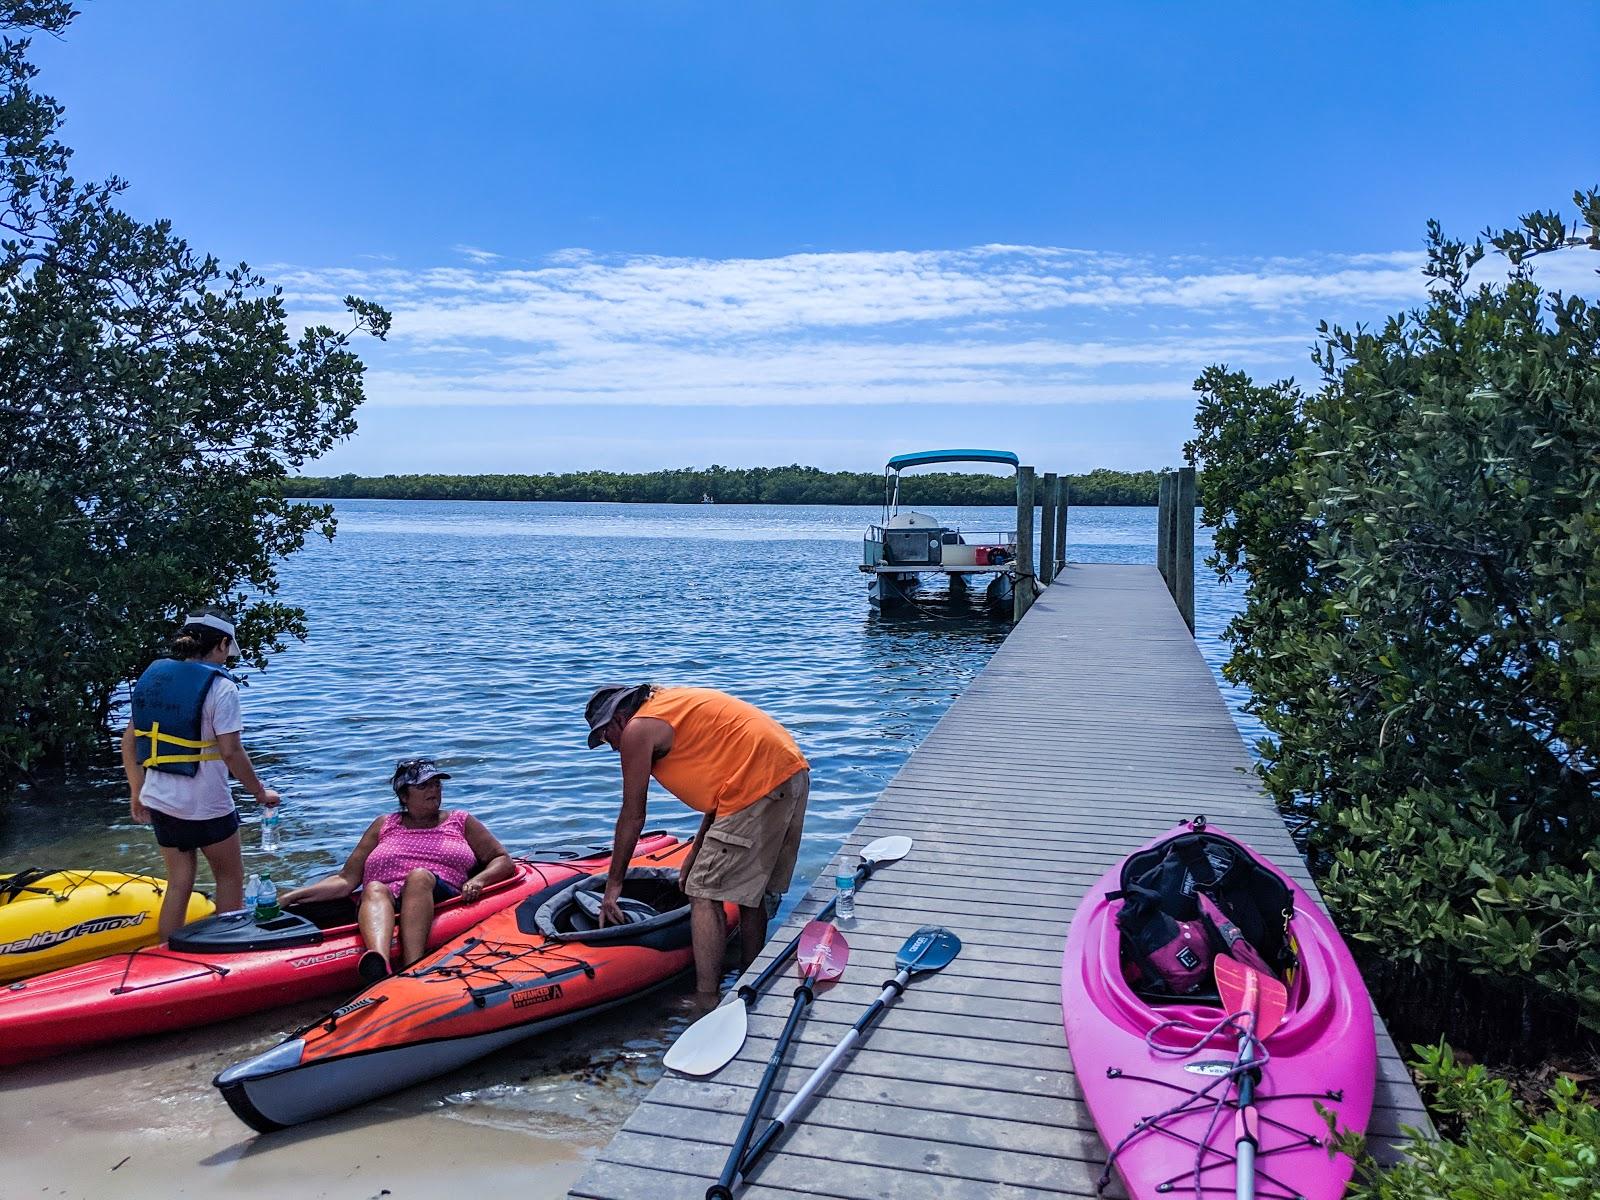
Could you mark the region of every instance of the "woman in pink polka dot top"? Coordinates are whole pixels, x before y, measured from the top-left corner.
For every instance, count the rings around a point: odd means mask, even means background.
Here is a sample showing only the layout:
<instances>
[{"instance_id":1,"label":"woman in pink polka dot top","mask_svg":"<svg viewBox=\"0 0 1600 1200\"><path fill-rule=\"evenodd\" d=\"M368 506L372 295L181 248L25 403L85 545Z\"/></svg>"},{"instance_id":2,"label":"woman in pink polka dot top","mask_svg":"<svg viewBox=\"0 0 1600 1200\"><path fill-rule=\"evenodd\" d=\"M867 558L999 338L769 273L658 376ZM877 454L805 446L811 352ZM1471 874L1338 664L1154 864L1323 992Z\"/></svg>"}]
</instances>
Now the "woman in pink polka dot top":
<instances>
[{"instance_id":1,"label":"woman in pink polka dot top","mask_svg":"<svg viewBox=\"0 0 1600 1200\"><path fill-rule=\"evenodd\" d=\"M449 778L430 758L414 758L398 763L391 779L399 810L373 820L340 871L318 882L286 893L279 902L285 905L338 899L359 892L359 925L367 950L359 962L359 973L365 982L374 982L390 974L390 953L398 911L401 968L424 955L437 902L459 895L466 904L476 902L485 887L513 877L516 868L504 847L476 818L461 810L442 810L442 781Z\"/></svg>"}]
</instances>

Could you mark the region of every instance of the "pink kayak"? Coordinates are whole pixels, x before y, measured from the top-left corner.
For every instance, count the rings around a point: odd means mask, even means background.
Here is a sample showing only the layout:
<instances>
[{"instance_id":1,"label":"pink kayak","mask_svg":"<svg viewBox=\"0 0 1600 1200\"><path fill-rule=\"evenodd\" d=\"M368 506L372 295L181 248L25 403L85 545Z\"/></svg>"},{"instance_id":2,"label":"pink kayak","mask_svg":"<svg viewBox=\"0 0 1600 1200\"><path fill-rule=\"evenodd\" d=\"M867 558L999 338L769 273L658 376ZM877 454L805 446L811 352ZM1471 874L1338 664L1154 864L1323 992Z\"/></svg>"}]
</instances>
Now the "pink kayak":
<instances>
[{"instance_id":1,"label":"pink kayak","mask_svg":"<svg viewBox=\"0 0 1600 1200\"><path fill-rule=\"evenodd\" d=\"M1334 1114L1340 1131L1364 1132L1370 1114L1376 1078L1376 1044L1369 995L1348 950L1331 921L1300 888L1247 846L1197 819L1149 843L1103 877L1084 898L1071 925L1063 961L1062 996L1067 1041L1084 1098L1110 1153L1102 1188L1115 1168L1133 1200L1162 1197L1235 1195L1240 1183L1235 1150L1242 1134L1253 1133L1256 1147L1244 1194L1267 1200L1338 1200L1354 1168L1347 1156L1330 1154L1328 1126L1317 1107ZM1241 1039L1251 1022L1225 1010L1212 972L1225 955L1286 984L1287 1000L1280 1023L1247 1047ZM1255 1077L1253 1104L1240 1113L1239 1089L1247 1074Z\"/></svg>"}]
</instances>

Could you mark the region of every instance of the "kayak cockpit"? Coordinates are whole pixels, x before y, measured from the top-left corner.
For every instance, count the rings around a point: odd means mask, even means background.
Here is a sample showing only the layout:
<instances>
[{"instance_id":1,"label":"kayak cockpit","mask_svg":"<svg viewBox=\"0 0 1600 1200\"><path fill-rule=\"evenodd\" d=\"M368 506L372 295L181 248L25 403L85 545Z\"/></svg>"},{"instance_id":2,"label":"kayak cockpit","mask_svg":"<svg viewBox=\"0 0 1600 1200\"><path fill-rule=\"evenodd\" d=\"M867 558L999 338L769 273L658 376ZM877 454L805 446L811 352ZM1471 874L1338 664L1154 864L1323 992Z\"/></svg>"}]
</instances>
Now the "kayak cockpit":
<instances>
[{"instance_id":1,"label":"kayak cockpit","mask_svg":"<svg viewBox=\"0 0 1600 1200\"><path fill-rule=\"evenodd\" d=\"M518 927L524 932L535 932L554 941L595 945L616 944L641 945L663 952L689 945L689 899L679 888L678 868L630 868L625 877L619 904L626 922L601 928L599 918L606 877L598 875L575 880L552 895L525 900L517 912Z\"/></svg>"}]
</instances>

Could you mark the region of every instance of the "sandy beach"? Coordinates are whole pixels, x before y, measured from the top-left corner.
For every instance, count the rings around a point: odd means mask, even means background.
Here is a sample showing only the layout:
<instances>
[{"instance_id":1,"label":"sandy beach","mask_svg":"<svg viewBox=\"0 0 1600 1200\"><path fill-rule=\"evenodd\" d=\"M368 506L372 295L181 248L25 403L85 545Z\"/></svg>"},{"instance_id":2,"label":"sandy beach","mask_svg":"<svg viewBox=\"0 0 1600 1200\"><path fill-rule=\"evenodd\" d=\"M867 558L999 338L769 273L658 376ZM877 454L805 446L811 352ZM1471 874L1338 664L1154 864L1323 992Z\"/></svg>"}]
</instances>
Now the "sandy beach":
<instances>
[{"instance_id":1,"label":"sandy beach","mask_svg":"<svg viewBox=\"0 0 1600 1200\"><path fill-rule=\"evenodd\" d=\"M16 1067L0 1075L0 1200L189 1197L436 1200L468 1188L476 1195L506 1187L531 1200L562 1195L659 1074L661 1050L683 1023L675 997L653 998L585 1023L581 1044L560 1034L323 1122L258 1137L234 1116L209 1082L223 1067L273 1044L293 1028L326 1010L327 1003L305 1004L213 1026Z\"/></svg>"}]
</instances>

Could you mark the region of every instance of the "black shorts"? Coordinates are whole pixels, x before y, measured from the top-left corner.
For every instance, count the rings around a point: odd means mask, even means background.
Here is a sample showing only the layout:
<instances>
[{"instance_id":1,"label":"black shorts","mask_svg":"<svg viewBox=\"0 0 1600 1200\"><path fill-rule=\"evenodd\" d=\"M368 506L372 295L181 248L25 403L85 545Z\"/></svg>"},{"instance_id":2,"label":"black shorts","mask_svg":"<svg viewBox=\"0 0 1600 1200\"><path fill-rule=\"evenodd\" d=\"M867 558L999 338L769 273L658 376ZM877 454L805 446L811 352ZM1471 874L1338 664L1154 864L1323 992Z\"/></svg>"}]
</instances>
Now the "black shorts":
<instances>
[{"instance_id":1,"label":"black shorts","mask_svg":"<svg viewBox=\"0 0 1600 1200\"><path fill-rule=\"evenodd\" d=\"M442 904L449 899L453 899L462 894L436 875L434 875L434 904ZM395 907L400 907L400 898L395 895Z\"/></svg>"},{"instance_id":2,"label":"black shorts","mask_svg":"<svg viewBox=\"0 0 1600 1200\"><path fill-rule=\"evenodd\" d=\"M193 820L176 817L154 808L147 808L158 845L176 850L192 852L226 840L240 828L241 822L237 809L220 817L199 820Z\"/></svg>"},{"instance_id":3,"label":"black shorts","mask_svg":"<svg viewBox=\"0 0 1600 1200\"><path fill-rule=\"evenodd\" d=\"M432 891L432 898L436 904L458 897L461 893L458 889L454 888L435 877L435 882ZM359 903L362 893L358 891L351 897L354 902ZM391 892L397 911L400 904L400 898Z\"/></svg>"}]
</instances>

